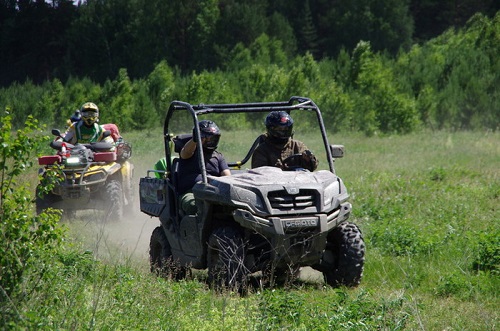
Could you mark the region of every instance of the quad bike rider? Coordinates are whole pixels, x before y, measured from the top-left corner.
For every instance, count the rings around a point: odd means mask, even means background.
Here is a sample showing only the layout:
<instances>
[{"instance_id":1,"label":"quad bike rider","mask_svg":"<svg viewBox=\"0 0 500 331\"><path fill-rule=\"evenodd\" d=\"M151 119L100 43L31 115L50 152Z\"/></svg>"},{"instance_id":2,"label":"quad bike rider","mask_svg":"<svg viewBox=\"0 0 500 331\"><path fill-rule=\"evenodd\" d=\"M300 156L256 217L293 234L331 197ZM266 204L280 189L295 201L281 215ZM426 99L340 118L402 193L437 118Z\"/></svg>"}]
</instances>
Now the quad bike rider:
<instances>
[{"instance_id":1,"label":"quad bike rider","mask_svg":"<svg viewBox=\"0 0 500 331\"><path fill-rule=\"evenodd\" d=\"M38 213L49 207L62 209L67 217L73 217L76 210L93 209L100 209L105 211L105 219L119 220L123 215L124 209L132 210L134 196L132 186L133 166L128 160L131 156L131 145L123 140L119 133L118 129L113 123L115 134L99 123L99 109L94 103L86 102L79 111L80 117L72 116L70 128L63 134L55 128L52 132L57 138L49 145L58 151L55 155L39 157L39 165L45 166L39 170L41 181L37 187L36 208Z\"/></svg>"},{"instance_id":2,"label":"quad bike rider","mask_svg":"<svg viewBox=\"0 0 500 331\"><path fill-rule=\"evenodd\" d=\"M332 286L355 286L359 284L363 273L365 246L360 230L355 224L348 221L352 208L347 190L341 178L335 174L333 159L343 157L344 146L329 144L320 110L312 100L302 97L292 97L289 101L233 104L193 105L180 101L173 101L167 111L164 128L166 171L162 179L149 175L159 171L149 170L146 177L140 178L140 210L151 216L159 218L160 224L152 233L150 244L150 271L177 279L185 277L189 269L208 269L208 283L216 288L245 291L249 275L260 271L264 282L271 285L278 276L293 276L300 267L309 266L323 273L326 283ZM231 176L214 177L207 174L202 149L197 149L201 179L192 189L198 209L196 214L184 214L180 208L178 160L177 154L192 136L199 141L201 135L198 125L198 116L214 114L249 113L268 113L272 111L299 112L313 113L317 121L318 130L321 135L328 169L311 171L292 164L297 154L282 162L290 166L285 170L278 167L262 166L251 169L242 169L262 140L262 135L257 138L241 161L227 162L231 168ZM179 128L179 122L173 114L184 113L195 129L192 134L180 134L172 132L174 128Z\"/></svg>"}]
</instances>

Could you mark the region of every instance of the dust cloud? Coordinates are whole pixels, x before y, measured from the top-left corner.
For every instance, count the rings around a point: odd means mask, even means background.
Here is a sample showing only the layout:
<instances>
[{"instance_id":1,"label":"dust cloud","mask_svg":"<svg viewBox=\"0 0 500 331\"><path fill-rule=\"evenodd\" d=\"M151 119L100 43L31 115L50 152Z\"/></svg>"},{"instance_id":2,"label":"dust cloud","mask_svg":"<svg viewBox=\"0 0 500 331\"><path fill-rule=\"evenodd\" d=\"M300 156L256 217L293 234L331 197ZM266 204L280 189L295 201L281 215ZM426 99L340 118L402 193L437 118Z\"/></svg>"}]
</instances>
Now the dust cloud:
<instances>
[{"instance_id":1,"label":"dust cloud","mask_svg":"<svg viewBox=\"0 0 500 331\"><path fill-rule=\"evenodd\" d=\"M67 227L71 239L84 250L91 251L94 255L96 259L106 262L144 267L149 270L149 244L151 235L154 229L161 224L157 218L153 218L141 212L139 202L139 178L146 175L146 169L151 169L152 167L148 165L140 165L134 164L133 188L135 197L133 207L125 212L123 218L119 220L105 220L103 211L89 210L78 211L74 217L62 221Z\"/></svg>"}]
</instances>

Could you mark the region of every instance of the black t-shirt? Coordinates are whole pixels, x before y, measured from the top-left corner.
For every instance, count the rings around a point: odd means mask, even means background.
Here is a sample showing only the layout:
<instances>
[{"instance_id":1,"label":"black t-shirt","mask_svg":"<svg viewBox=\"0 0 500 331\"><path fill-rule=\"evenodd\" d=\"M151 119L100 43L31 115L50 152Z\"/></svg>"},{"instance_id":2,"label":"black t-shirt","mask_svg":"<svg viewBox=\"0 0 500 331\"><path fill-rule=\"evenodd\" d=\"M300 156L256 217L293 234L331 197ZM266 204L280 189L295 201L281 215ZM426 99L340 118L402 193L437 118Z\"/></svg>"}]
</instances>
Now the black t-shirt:
<instances>
[{"instance_id":1,"label":"black t-shirt","mask_svg":"<svg viewBox=\"0 0 500 331\"><path fill-rule=\"evenodd\" d=\"M179 176L179 193L182 194L191 189L195 183L201 179L201 171L198 162L198 155L196 152L190 159L179 159L179 168L178 172ZM225 169L229 169L228 165L223 155L217 151L212 151L204 154L205 164L206 170L208 175L216 176L220 176Z\"/></svg>"}]
</instances>

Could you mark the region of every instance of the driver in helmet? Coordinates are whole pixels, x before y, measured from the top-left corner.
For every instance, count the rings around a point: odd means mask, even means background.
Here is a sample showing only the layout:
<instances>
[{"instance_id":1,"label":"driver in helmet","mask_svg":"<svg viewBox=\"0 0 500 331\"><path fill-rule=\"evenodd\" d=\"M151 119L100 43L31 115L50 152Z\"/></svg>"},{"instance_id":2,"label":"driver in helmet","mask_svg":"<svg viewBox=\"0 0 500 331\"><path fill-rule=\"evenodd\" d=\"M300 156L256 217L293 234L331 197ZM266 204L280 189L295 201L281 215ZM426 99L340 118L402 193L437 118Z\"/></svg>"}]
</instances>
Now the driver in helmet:
<instances>
[{"instance_id":1,"label":"driver in helmet","mask_svg":"<svg viewBox=\"0 0 500 331\"><path fill-rule=\"evenodd\" d=\"M195 136L193 131L193 137L185 144L180 153L179 168L179 177L181 181L178 188L181 195L181 208L187 214L196 214L197 210L192 189L195 183L201 179L201 171L198 162L198 154L194 152L200 147L200 143L195 141ZM203 120L199 122L199 128L201 137L201 147L203 151L206 170L208 175L215 176L229 176L231 173L223 154L216 150L221 134L220 130L214 121L207 120Z\"/></svg>"},{"instance_id":2,"label":"driver in helmet","mask_svg":"<svg viewBox=\"0 0 500 331\"><path fill-rule=\"evenodd\" d=\"M85 102L80 109L80 120L73 122L64 135L64 140L72 144L81 143L89 143L103 141L113 144L114 142L110 136L106 137L103 136L105 130L102 126L98 124L99 118L99 110L96 104L89 102Z\"/></svg>"},{"instance_id":3,"label":"driver in helmet","mask_svg":"<svg viewBox=\"0 0 500 331\"><path fill-rule=\"evenodd\" d=\"M252 156L252 168L264 166L274 166L286 170L296 168L302 168L311 171L315 171L318 165L318 160L302 141L293 139L293 119L286 111L271 111L267 116L265 120L265 124L267 132L262 135L262 141L255 150Z\"/></svg>"}]
</instances>

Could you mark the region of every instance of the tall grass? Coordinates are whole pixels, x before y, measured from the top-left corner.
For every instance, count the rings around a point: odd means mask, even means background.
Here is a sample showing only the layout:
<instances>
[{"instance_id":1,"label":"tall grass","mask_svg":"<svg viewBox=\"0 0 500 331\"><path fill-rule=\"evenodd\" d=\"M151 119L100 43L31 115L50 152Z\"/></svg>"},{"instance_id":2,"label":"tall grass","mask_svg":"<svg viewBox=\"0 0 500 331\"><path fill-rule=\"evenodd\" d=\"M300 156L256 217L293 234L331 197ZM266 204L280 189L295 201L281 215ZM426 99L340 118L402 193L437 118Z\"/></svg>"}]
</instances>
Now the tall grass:
<instances>
[{"instance_id":1,"label":"tall grass","mask_svg":"<svg viewBox=\"0 0 500 331\"><path fill-rule=\"evenodd\" d=\"M15 303L21 317L15 324L5 325L5 329L35 328L41 330L290 330L496 330L499 324L500 254L500 143L499 133L461 132L423 132L404 136L368 137L356 134L334 135L329 137L332 143L345 144L346 157L335 162L337 174L343 178L350 192L353 205L353 220L362 228L367 246L365 273L360 286L353 289L332 289L320 281L301 280L273 289L255 288L244 298L231 293L215 294L205 285L203 272L195 273L192 279L177 282L157 277L149 273L147 262L147 240L137 239L129 232L126 236L111 238L128 227L155 227L158 221L138 213L125 222L101 226L90 213L71 223L65 223L74 246L66 244L52 266L29 294L29 301L18 297ZM133 162L136 168L135 179L145 174L164 151L159 132L127 132L126 137L134 146ZM225 130L219 148L231 161L245 152L258 132L233 132ZM321 150L314 133L298 132L295 136L305 141L313 151ZM132 242L133 250L127 250L131 245L122 245L125 239ZM151 235L136 230L137 237ZM320 162L325 163L319 152Z\"/></svg>"}]
</instances>

